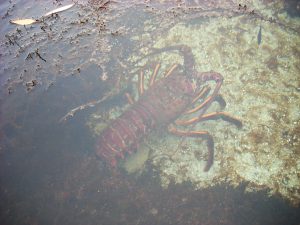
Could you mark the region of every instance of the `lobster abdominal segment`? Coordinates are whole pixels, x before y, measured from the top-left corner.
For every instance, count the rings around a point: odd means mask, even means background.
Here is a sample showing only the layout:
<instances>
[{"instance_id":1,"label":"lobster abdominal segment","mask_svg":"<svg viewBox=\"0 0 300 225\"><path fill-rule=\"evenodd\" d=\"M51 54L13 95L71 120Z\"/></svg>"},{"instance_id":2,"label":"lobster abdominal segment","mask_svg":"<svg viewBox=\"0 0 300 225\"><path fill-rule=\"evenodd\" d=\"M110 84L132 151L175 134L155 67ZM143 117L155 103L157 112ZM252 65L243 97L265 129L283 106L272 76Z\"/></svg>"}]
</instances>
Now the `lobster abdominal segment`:
<instances>
[{"instance_id":1,"label":"lobster abdominal segment","mask_svg":"<svg viewBox=\"0 0 300 225\"><path fill-rule=\"evenodd\" d=\"M135 106L113 121L111 125L103 131L102 135L99 137L97 145L97 155L106 159L113 167L116 166L117 161L117 157L124 158L125 156L125 152L132 153L134 147L146 134L154 128L155 122L143 108L138 106Z\"/></svg>"}]
</instances>

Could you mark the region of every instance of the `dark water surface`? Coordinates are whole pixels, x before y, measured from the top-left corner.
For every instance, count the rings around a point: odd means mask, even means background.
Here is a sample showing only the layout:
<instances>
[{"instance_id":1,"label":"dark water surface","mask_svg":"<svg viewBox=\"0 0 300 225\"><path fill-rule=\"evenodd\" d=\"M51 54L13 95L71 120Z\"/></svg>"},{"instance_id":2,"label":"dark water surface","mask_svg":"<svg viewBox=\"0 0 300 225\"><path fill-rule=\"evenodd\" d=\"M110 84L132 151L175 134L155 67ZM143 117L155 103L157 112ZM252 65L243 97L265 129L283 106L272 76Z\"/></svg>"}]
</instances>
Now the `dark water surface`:
<instances>
[{"instance_id":1,"label":"dark water surface","mask_svg":"<svg viewBox=\"0 0 300 225\"><path fill-rule=\"evenodd\" d=\"M269 197L268 188L262 187L261 191L245 192L248 182L241 182L236 188L223 181L213 186L195 190L195 184L187 180L180 184L171 179L168 188L162 188L160 178L161 170L146 162L140 173L129 174L123 170L111 171L105 165L95 154L95 142L97 135L88 125L91 114L98 110L105 116L114 109L125 109L127 101L123 93L128 92L134 95L136 83L131 84L131 78L141 68L133 65L140 60L131 57L141 58L140 49L154 45L152 39L132 38L136 36L142 37L146 20L153 19L147 30L152 32L153 38L164 34L164 30L170 28L173 24L188 20L189 24L200 23L219 16L229 17L239 12L238 5L228 0L223 5L216 0L215 7L203 0L203 9L207 9L199 21L190 16L189 11L180 9L172 11L170 7L184 6L183 1L175 4L169 1L151 3L128 1L120 3L113 1L97 1L81 2L70 9L40 23L25 27L10 24L9 20L17 18L40 18L44 13L57 7L71 3L66 1L26 1L18 0L1 2L1 39L0 102L1 106L0 125L0 225L23 224L29 225L48 224L126 224L130 225L147 224L274 224L300 224L300 211L298 206L275 194ZM60 120L71 110L107 95L113 90L118 90L99 106L86 107L65 120ZM186 1L185 6L195 7L200 1ZM299 185L296 185L294 192L299 194ZM224 9L221 14L219 8ZM236 5L233 11L232 5Z\"/></svg>"}]
</instances>

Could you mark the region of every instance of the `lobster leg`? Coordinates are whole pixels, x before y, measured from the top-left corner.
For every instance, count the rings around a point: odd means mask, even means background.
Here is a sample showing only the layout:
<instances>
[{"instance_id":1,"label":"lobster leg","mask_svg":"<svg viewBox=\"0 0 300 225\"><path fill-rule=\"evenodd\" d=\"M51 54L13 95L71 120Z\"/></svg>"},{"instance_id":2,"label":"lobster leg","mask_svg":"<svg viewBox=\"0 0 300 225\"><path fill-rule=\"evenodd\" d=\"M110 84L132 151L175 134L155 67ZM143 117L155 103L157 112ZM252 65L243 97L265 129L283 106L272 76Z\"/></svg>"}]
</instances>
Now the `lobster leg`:
<instances>
[{"instance_id":1,"label":"lobster leg","mask_svg":"<svg viewBox=\"0 0 300 225\"><path fill-rule=\"evenodd\" d=\"M224 107L225 109L226 103L222 96L218 94L213 100L210 95L209 99L208 97L206 100L196 107L195 107L192 109L185 111L184 114L189 114L194 113L202 109L202 110L202 112L196 117L194 117L188 120L178 120L178 118L175 122L176 125L189 125L193 123L198 122L202 120L204 110L206 111L206 109L203 109L207 104L211 104L213 101L217 101L221 106L222 110ZM197 100L206 95L209 90L210 92L210 88L209 87L205 87L200 91L199 95L191 102L193 103ZM225 113L222 113L223 117L225 116ZM231 116L230 116L227 114L229 117L233 117Z\"/></svg>"},{"instance_id":2,"label":"lobster leg","mask_svg":"<svg viewBox=\"0 0 300 225\"><path fill-rule=\"evenodd\" d=\"M152 86L155 82L158 72L159 68L160 68L160 64L157 64L152 75L151 76L149 84L149 86ZM179 65L175 64L164 74L164 78L165 78L172 74L172 73L178 66Z\"/></svg>"},{"instance_id":3,"label":"lobster leg","mask_svg":"<svg viewBox=\"0 0 300 225\"><path fill-rule=\"evenodd\" d=\"M202 89L199 93L197 97L193 99L195 100L192 101L192 104L199 100L201 98L207 95L208 93L211 89L210 87L206 86L202 88ZM187 112L186 112L184 113L189 113Z\"/></svg>"},{"instance_id":4,"label":"lobster leg","mask_svg":"<svg viewBox=\"0 0 300 225\"><path fill-rule=\"evenodd\" d=\"M205 105L206 103L207 105L207 100L205 100L205 101L201 103L201 104L197 106L192 109L185 111L184 114L189 114L194 113L198 111L204 107ZM221 106L222 109L224 109L226 105L226 103L222 96L221 95L217 95L213 101L217 101ZM208 93L203 93L206 94ZM205 91L204 89L203 91Z\"/></svg>"},{"instance_id":5,"label":"lobster leg","mask_svg":"<svg viewBox=\"0 0 300 225\"><path fill-rule=\"evenodd\" d=\"M221 107L221 109L224 109L226 106L226 102L224 98L223 99L222 95L218 94L215 99L214 101L217 101Z\"/></svg>"},{"instance_id":6,"label":"lobster leg","mask_svg":"<svg viewBox=\"0 0 300 225\"><path fill-rule=\"evenodd\" d=\"M223 77L221 74L214 72L206 72L198 74L197 75L201 82L214 81L217 83L213 92L203 103L201 111L202 110L199 116L203 115L214 100L218 95L219 93L219 91L223 82Z\"/></svg>"},{"instance_id":7,"label":"lobster leg","mask_svg":"<svg viewBox=\"0 0 300 225\"><path fill-rule=\"evenodd\" d=\"M164 78L168 77L178 66L177 64L174 64L168 71L164 76Z\"/></svg>"},{"instance_id":8,"label":"lobster leg","mask_svg":"<svg viewBox=\"0 0 300 225\"><path fill-rule=\"evenodd\" d=\"M211 120L220 119L220 118L226 121L230 122L234 124L238 127L242 127L242 122L238 119L225 112L211 112L213 113L208 113L203 115L199 118L195 122L207 120Z\"/></svg>"},{"instance_id":9,"label":"lobster leg","mask_svg":"<svg viewBox=\"0 0 300 225\"><path fill-rule=\"evenodd\" d=\"M144 92L144 73L145 72L141 71L138 77L138 90L139 98Z\"/></svg>"},{"instance_id":10,"label":"lobster leg","mask_svg":"<svg viewBox=\"0 0 300 225\"><path fill-rule=\"evenodd\" d=\"M234 123L236 126L240 127L242 126L242 122L238 119L225 112L212 112L214 113L210 113L198 116L199 117L194 117L190 119L186 120L176 120L175 123L177 125L183 126L184 125L191 125L191 124L206 120L217 119L222 119L226 121Z\"/></svg>"},{"instance_id":11,"label":"lobster leg","mask_svg":"<svg viewBox=\"0 0 300 225\"><path fill-rule=\"evenodd\" d=\"M134 104L134 100L131 95L127 92L126 94L125 92L125 95L129 104L131 105Z\"/></svg>"},{"instance_id":12,"label":"lobster leg","mask_svg":"<svg viewBox=\"0 0 300 225\"><path fill-rule=\"evenodd\" d=\"M208 153L208 157L206 165L204 169L205 172L209 171L209 170L213 163L214 157L214 144L213 137L206 131L185 131L176 129L174 126L169 126L168 128L169 132L173 134L178 136L191 137L205 137L207 140Z\"/></svg>"},{"instance_id":13,"label":"lobster leg","mask_svg":"<svg viewBox=\"0 0 300 225\"><path fill-rule=\"evenodd\" d=\"M138 86L139 96L141 96L144 92L145 88L144 87L144 74L142 70L141 73L139 75L138 82ZM150 86L152 86L154 84L158 74L159 69L161 65L159 64L157 64L150 78L149 85ZM164 78L168 77L178 66L179 65L175 64L167 71L168 72L164 74ZM126 97L128 98L127 95Z\"/></svg>"},{"instance_id":14,"label":"lobster leg","mask_svg":"<svg viewBox=\"0 0 300 225\"><path fill-rule=\"evenodd\" d=\"M138 89L139 97L143 94L145 89L144 84L144 73L145 72L141 71L138 77ZM159 67L160 69L160 64L157 64L150 78L149 86L152 86L154 83L158 73Z\"/></svg>"},{"instance_id":15,"label":"lobster leg","mask_svg":"<svg viewBox=\"0 0 300 225\"><path fill-rule=\"evenodd\" d=\"M151 76L149 84L149 86L152 86L154 83L158 73L159 67L160 69L160 64L157 64L154 70L152 75Z\"/></svg>"}]
</instances>

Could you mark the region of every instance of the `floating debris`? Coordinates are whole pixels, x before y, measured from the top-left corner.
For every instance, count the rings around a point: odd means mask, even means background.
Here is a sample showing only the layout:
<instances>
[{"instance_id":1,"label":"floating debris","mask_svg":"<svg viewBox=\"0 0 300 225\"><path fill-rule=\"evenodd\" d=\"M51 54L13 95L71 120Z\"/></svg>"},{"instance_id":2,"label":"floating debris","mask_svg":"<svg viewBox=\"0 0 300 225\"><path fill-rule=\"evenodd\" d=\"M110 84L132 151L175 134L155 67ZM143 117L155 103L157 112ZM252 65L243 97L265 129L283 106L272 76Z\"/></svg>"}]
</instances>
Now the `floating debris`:
<instances>
[{"instance_id":1,"label":"floating debris","mask_svg":"<svg viewBox=\"0 0 300 225\"><path fill-rule=\"evenodd\" d=\"M38 83L38 81L37 80L33 80L29 82L25 82L27 83L25 84L27 88L27 91L31 91L33 87L35 87Z\"/></svg>"},{"instance_id":2,"label":"floating debris","mask_svg":"<svg viewBox=\"0 0 300 225\"><path fill-rule=\"evenodd\" d=\"M74 6L74 2L73 4L71 4L58 8L51 11L45 14L44 16L48 16L53 14L56 13L67 10L68 9Z\"/></svg>"},{"instance_id":3,"label":"floating debris","mask_svg":"<svg viewBox=\"0 0 300 225\"><path fill-rule=\"evenodd\" d=\"M10 23L18 25L28 25L33 24L39 22L38 20L34 19L18 19L16 20L10 20Z\"/></svg>"},{"instance_id":4,"label":"floating debris","mask_svg":"<svg viewBox=\"0 0 300 225\"><path fill-rule=\"evenodd\" d=\"M17 19L15 20L10 20L10 23L18 25L28 25L33 24L39 22L39 20L35 19ZM74 2L73 4L71 4L55 9L50 11L43 16L46 17L59 12L64 11L74 6Z\"/></svg>"}]
</instances>

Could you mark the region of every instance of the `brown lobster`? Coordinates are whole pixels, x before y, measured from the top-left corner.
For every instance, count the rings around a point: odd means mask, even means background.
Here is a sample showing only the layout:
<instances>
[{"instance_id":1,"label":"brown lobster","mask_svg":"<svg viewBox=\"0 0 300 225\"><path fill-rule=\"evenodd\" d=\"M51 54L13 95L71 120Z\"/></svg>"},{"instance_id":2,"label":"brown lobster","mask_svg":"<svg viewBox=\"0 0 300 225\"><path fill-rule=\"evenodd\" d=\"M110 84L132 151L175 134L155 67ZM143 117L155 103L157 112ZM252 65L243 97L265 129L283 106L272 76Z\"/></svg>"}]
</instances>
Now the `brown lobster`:
<instances>
[{"instance_id":1,"label":"brown lobster","mask_svg":"<svg viewBox=\"0 0 300 225\"><path fill-rule=\"evenodd\" d=\"M218 101L222 99L218 93L223 81L222 75L216 72L205 72L199 73L194 68L195 62L190 48L184 45L178 45L157 50L156 52L150 54L156 54L159 52L176 50L183 54L184 64L183 66L174 65L164 74L164 78L157 80L156 79L160 65L157 65L149 81L149 86L147 90L144 89L144 75L143 71L139 74L138 87L139 98L135 103L129 95L127 96L132 105L121 116L111 122L111 123L101 134L97 141L96 154L107 161L112 167L116 167L118 158L124 158L126 153L131 153L136 149L139 142L154 130L163 127L167 127L170 132L178 136L197 137L205 137L207 140L207 144L209 152L207 163L204 169L207 172L213 164L214 152L214 144L212 136L206 131L190 131L178 130L174 125L186 126L200 121L220 118L232 122L239 127L243 124L237 119L224 112L205 113L213 101ZM190 114L198 112L198 116L185 120L179 120L178 117L183 114ZM207 81L215 81L216 85L209 96L210 89L206 84ZM202 100L201 104L195 107L194 105L200 98Z\"/></svg>"}]
</instances>

